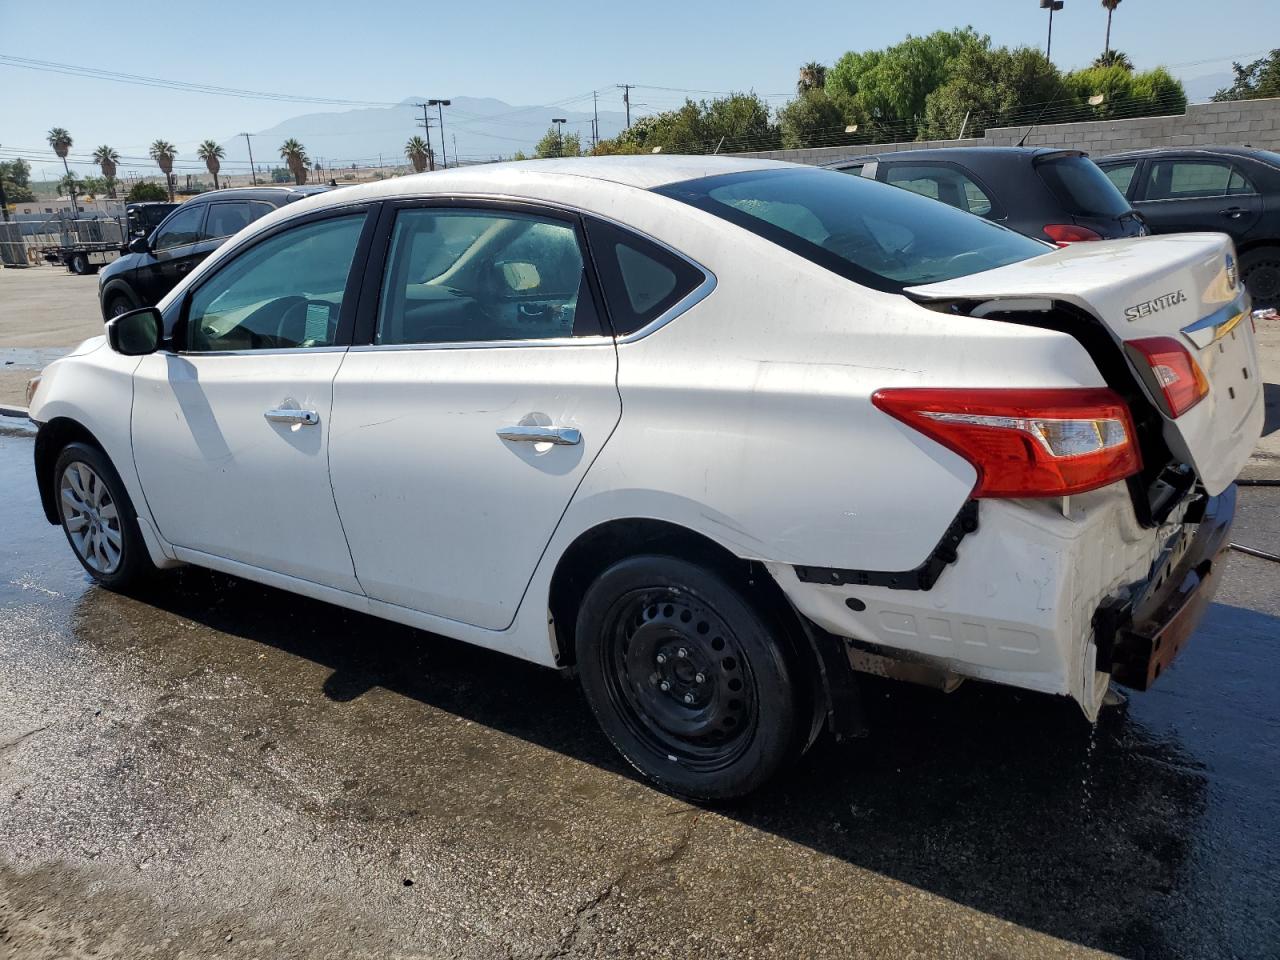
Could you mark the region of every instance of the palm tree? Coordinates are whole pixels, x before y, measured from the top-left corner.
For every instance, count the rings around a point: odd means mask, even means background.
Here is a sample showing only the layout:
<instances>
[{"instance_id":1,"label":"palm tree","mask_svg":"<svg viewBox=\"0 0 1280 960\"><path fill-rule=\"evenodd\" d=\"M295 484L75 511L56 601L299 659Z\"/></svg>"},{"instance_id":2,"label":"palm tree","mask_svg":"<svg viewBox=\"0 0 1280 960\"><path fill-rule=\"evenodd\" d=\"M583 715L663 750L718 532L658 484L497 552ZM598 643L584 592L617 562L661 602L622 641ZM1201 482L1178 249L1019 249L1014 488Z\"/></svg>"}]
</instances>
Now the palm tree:
<instances>
[{"instance_id":1,"label":"palm tree","mask_svg":"<svg viewBox=\"0 0 1280 960\"><path fill-rule=\"evenodd\" d=\"M413 136L406 144L404 150L406 156L410 161L416 173L423 173L427 168L431 149L428 143L420 136Z\"/></svg>"},{"instance_id":2,"label":"palm tree","mask_svg":"<svg viewBox=\"0 0 1280 960\"><path fill-rule=\"evenodd\" d=\"M74 183L69 167L67 157L70 149L73 144L73 140L66 128L56 127L50 130L47 135L47 141L56 154L63 160L67 180ZM74 190L70 193L73 215L79 216Z\"/></svg>"},{"instance_id":3,"label":"palm tree","mask_svg":"<svg viewBox=\"0 0 1280 960\"><path fill-rule=\"evenodd\" d=\"M116 181L117 165L121 157L115 149L107 145L103 145L94 150L93 161L98 164L107 183L109 197L113 199L116 197Z\"/></svg>"},{"instance_id":4,"label":"palm tree","mask_svg":"<svg viewBox=\"0 0 1280 960\"><path fill-rule=\"evenodd\" d=\"M225 157L225 150L212 139L201 142L197 149L197 154L199 158L205 161L207 168L214 179L215 189L220 189L219 175L220 167L220 160Z\"/></svg>"},{"instance_id":5,"label":"palm tree","mask_svg":"<svg viewBox=\"0 0 1280 960\"><path fill-rule=\"evenodd\" d=\"M173 162L177 155L177 150L170 142L159 139L152 143L149 149L149 155L157 164L165 176L170 202L174 202L174 186L172 173Z\"/></svg>"},{"instance_id":6,"label":"palm tree","mask_svg":"<svg viewBox=\"0 0 1280 960\"><path fill-rule=\"evenodd\" d=\"M1123 51L1115 50L1108 50L1093 60L1093 67L1119 67L1130 72L1134 71L1134 66L1131 60Z\"/></svg>"},{"instance_id":7,"label":"palm tree","mask_svg":"<svg viewBox=\"0 0 1280 960\"><path fill-rule=\"evenodd\" d=\"M302 144L294 138L289 138L280 147L279 154L291 171L297 185L304 185L307 180L307 167L309 159Z\"/></svg>"},{"instance_id":8,"label":"palm tree","mask_svg":"<svg viewBox=\"0 0 1280 960\"><path fill-rule=\"evenodd\" d=\"M1108 14L1104 52L1104 56L1110 52L1110 42L1111 22L1113 13L1120 4L1121 0L1101 0L1102 6L1106 9Z\"/></svg>"},{"instance_id":9,"label":"palm tree","mask_svg":"<svg viewBox=\"0 0 1280 960\"><path fill-rule=\"evenodd\" d=\"M810 90L821 89L825 86L825 81L827 69L824 65L815 61L811 61L800 68L797 86L797 93L801 95Z\"/></svg>"}]
</instances>

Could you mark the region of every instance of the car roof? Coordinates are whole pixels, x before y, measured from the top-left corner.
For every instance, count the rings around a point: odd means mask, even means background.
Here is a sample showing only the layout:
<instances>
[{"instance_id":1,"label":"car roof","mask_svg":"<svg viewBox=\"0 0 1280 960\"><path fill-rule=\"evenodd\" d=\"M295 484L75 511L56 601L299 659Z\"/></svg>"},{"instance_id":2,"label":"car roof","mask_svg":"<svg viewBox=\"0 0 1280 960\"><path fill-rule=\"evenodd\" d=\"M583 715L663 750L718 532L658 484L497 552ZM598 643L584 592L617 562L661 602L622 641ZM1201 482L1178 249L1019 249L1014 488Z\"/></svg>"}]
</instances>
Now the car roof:
<instances>
[{"instance_id":1,"label":"car roof","mask_svg":"<svg viewBox=\"0 0 1280 960\"><path fill-rule=\"evenodd\" d=\"M1257 159L1263 162L1269 162L1266 158L1258 156L1260 151L1254 148L1230 146L1201 145L1195 146L1146 148L1116 152L1099 159L1100 162L1137 159L1167 155L1203 154Z\"/></svg>"},{"instance_id":2,"label":"car roof","mask_svg":"<svg viewBox=\"0 0 1280 960\"><path fill-rule=\"evenodd\" d=\"M269 202L280 202L326 192L332 188L322 185L299 186L293 185L262 186L221 189L198 194L182 202L183 205L199 202L206 202L228 200L259 200Z\"/></svg>"},{"instance_id":3,"label":"car roof","mask_svg":"<svg viewBox=\"0 0 1280 960\"><path fill-rule=\"evenodd\" d=\"M1065 154L1079 154L1088 156L1085 152L1073 148L998 146L982 147L956 147L913 149L872 154L854 155L825 164L825 166L836 166L859 162L913 159L924 161L952 160L958 162L968 161L993 162L1021 162L1029 158Z\"/></svg>"}]
</instances>

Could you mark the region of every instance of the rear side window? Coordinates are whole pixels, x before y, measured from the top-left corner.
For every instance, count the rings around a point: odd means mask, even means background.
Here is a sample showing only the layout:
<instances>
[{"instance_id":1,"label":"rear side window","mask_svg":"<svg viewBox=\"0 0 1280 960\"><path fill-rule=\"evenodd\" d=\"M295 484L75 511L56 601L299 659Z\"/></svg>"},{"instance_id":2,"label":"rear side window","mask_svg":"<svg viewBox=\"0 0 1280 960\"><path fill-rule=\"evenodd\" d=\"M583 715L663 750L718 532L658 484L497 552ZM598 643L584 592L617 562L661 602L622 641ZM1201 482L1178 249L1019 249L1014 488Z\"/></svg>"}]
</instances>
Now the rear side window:
<instances>
[{"instance_id":1,"label":"rear side window","mask_svg":"<svg viewBox=\"0 0 1280 960\"><path fill-rule=\"evenodd\" d=\"M1035 164L1039 174L1057 200L1067 212L1073 215L1089 217L1117 217L1130 211L1129 203L1113 182L1093 161L1083 156L1075 155L1049 159Z\"/></svg>"},{"instance_id":2,"label":"rear side window","mask_svg":"<svg viewBox=\"0 0 1280 960\"><path fill-rule=\"evenodd\" d=\"M894 164L887 170L886 182L979 216L990 216L993 208L992 201L985 191L969 176L949 164Z\"/></svg>"},{"instance_id":3,"label":"rear side window","mask_svg":"<svg viewBox=\"0 0 1280 960\"><path fill-rule=\"evenodd\" d=\"M1046 245L948 206L869 179L823 170L782 169L723 175L670 184L656 191L712 213L844 277L875 289L896 292L908 286L970 275L1048 252Z\"/></svg>"},{"instance_id":4,"label":"rear side window","mask_svg":"<svg viewBox=\"0 0 1280 960\"><path fill-rule=\"evenodd\" d=\"M1229 163L1199 160L1162 160L1152 162L1145 199L1156 200L1207 198L1256 192L1251 184Z\"/></svg>"},{"instance_id":5,"label":"rear side window","mask_svg":"<svg viewBox=\"0 0 1280 960\"><path fill-rule=\"evenodd\" d=\"M1137 166L1137 162L1130 162L1107 167L1104 172L1121 194L1127 195L1131 183Z\"/></svg>"},{"instance_id":6,"label":"rear side window","mask_svg":"<svg viewBox=\"0 0 1280 960\"><path fill-rule=\"evenodd\" d=\"M205 236L212 239L222 238L231 236L247 225L271 211L273 207L269 204L258 201L229 201L227 202L214 202L210 206L204 229Z\"/></svg>"},{"instance_id":7,"label":"rear side window","mask_svg":"<svg viewBox=\"0 0 1280 960\"><path fill-rule=\"evenodd\" d=\"M658 318L699 286L705 279L704 274L687 261L650 241L602 221L589 218L587 222L588 239L597 265L615 335L622 336L632 333Z\"/></svg>"}]
</instances>

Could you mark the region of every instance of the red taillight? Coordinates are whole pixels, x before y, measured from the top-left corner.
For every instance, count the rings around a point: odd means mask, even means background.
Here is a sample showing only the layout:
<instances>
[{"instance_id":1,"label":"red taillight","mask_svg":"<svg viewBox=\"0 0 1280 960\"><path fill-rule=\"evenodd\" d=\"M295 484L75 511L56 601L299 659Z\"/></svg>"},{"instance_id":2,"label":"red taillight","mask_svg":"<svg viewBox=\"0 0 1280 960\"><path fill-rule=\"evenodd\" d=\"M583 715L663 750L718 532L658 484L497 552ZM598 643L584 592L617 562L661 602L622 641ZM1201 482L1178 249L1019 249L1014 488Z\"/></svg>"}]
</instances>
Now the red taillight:
<instances>
[{"instance_id":1,"label":"red taillight","mask_svg":"<svg viewBox=\"0 0 1280 960\"><path fill-rule=\"evenodd\" d=\"M1138 472L1142 468L1130 411L1121 396L1106 388L1014 389L893 388L876 391L871 400L880 409L959 454L975 466L978 476L972 497L1039 497L1062 496L1096 489Z\"/></svg>"},{"instance_id":2,"label":"red taillight","mask_svg":"<svg viewBox=\"0 0 1280 960\"><path fill-rule=\"evenodd\" d=\"M1179 341L1170 337L1153 337L1128 341L1125 346L1149 384L1154 386L1158 401L1162 399L1165 413L1175 419L1193 407L1209 393L1209 385L1201 369L1189 352ZM1144 362L1148 370L1141 370Z\"/></svg>"},{"instance_id":3,"label":"red taillight","mask_svg":"<svg viewBox=\"0 0 1280 960\"><path fill-rule=\"evenodd\" d=\"M1043 227L1044 234L1058 246L1065 246L1074 242L1095 241L1103 239L1101 235L1088 228L1070 224L1048 224Z\"/></svg>"}]
</instances>

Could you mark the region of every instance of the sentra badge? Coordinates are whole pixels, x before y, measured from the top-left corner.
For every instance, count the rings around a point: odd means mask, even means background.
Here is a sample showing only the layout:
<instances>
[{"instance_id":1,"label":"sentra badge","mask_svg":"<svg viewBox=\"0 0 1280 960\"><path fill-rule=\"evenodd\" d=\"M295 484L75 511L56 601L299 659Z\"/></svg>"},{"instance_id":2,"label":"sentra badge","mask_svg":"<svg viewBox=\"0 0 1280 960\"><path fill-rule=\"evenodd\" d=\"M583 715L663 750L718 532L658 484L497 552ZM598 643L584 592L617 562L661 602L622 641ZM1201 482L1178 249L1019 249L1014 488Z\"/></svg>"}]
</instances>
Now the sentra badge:
<instances>
[{"instance_id":1,"label":"sentra badge","mask_svg":"<svg viewBox=\"0 0 1280 960\"><path fill-rule=\"evenodd\" d=\"M1183 290L1177 290L1128 307L1124 311L1126 318L1131 322L1151 315L1174 306L1187 302L1187 298Z\"/></svg>"}]
</instances>

